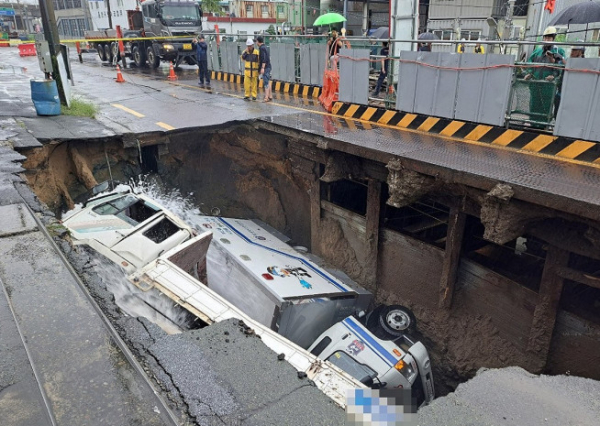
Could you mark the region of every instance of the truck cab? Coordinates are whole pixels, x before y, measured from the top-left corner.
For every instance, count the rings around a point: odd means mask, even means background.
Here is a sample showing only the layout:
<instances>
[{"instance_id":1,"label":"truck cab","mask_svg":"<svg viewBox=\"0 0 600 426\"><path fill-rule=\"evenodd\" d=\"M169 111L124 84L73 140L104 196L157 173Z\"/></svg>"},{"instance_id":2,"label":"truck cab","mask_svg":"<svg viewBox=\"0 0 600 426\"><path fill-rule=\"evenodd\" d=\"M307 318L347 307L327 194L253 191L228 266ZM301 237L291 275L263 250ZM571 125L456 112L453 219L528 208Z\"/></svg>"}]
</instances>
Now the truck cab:
<instances>
[{"instance_id":1,"label":"truck cab","mask_svg":"<svg viewBox=\"0 0 600 426\"><path fill-rule=\"evenodd\" d=\"M411 389L414 407L419 407L432 401L434 397L434 386L430 360L427 352L422 343L413 341L408 335L403 335L394 341L380 339L368 330L363 322L351 316L331 327L318 337L308 349L312 354L339 367L367 386L374 388L398 388Z\"/></svg>"},{"instance_id":2,"label":"truck cab","mask_svg":"<svg viewBox=\"0 0 600 426\"><path fill-rule=\"evenodd\" d=\"M197 3L192 1L164 1L148 0L142 3L143 24L145 33L150 36L193 36L199 34L202 29L202 16Z\"/></svg>"}]
</instances>

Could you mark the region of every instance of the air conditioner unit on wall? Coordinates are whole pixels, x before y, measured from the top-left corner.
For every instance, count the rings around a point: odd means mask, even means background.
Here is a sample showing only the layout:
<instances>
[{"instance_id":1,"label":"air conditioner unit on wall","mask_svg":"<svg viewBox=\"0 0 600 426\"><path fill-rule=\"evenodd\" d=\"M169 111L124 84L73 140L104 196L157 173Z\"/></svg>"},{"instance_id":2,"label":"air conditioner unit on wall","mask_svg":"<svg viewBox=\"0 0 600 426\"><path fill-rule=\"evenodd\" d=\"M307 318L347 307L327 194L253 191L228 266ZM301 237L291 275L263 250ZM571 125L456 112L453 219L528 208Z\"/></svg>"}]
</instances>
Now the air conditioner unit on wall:
<instances>
[{"instance_id":1,"label":"air conditioner unit on wall","mask_svg":"<svg viewBox=\"0 0 600 426\"><path fill-rule=\"evenodd\" d=\"M512 29L510 36L510 38L514 40L521 39L523 34L524 28L523 26L513 26Z\"/></svg>"}]
</instances>

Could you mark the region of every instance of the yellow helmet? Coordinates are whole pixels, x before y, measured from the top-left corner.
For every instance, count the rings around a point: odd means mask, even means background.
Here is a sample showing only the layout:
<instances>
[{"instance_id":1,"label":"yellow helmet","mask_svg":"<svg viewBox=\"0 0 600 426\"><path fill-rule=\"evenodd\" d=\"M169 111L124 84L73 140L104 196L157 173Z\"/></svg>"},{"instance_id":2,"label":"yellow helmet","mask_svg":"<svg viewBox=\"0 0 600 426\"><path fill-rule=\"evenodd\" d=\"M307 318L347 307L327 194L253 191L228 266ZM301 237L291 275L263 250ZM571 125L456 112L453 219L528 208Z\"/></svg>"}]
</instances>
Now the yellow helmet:
<instances>
[{"instance_id":1,"label":"yellow helmet","mask_svg":"<svg viewBox=\"0 0 600 426\"><path fill-rule=\"evenodd\" d=\"M543 36L551 35L555 35L557 34L557 30L556 27L552 26L550 26L546 28L543 33Z\"/></svg>"}]
</instances>

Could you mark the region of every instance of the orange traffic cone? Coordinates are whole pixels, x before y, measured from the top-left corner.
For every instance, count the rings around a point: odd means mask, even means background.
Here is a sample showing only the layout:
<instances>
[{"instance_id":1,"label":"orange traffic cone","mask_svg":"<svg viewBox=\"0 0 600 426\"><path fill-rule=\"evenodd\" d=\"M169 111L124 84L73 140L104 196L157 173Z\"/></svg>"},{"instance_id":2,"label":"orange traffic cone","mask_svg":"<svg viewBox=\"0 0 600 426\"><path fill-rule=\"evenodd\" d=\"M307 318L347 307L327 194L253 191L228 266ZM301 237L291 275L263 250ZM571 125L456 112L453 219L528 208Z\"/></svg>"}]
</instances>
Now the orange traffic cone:
<instances>
[{"instance_id":1,"label":"orange traffic cone","mask_svg":"<svg viewBox=\"0 0 600 426\"><path fill-rule=\"evenodd\" d=\"M170 63L170 68L168 78L168 80L177 80L178 77L176 75L174 71L173 63L171 61Z\"/></svg>"},{"instance_id":2,"label":"orange traffic cone","mask_svg":"<svg viewBox=\"0 0 600 426\"><path fill-rule=\"evenodd\" d=\"M172 62L170 62L170 68L168 78L168 80L177 80L178 78L174 71L174 67Z\"/></svg>"},{"instance_id":3,"label":"orange traffic cone","mask_svg":"<svg viewBox=\"0 0 600 426\"><path fill-rule=\"evenodd\" d=\"M117 83L121 83L125 82L125 81L121 72L119 65L117 63L116 69L117 67L117 76L116 81Z\"/></svg>"}]
</instances>

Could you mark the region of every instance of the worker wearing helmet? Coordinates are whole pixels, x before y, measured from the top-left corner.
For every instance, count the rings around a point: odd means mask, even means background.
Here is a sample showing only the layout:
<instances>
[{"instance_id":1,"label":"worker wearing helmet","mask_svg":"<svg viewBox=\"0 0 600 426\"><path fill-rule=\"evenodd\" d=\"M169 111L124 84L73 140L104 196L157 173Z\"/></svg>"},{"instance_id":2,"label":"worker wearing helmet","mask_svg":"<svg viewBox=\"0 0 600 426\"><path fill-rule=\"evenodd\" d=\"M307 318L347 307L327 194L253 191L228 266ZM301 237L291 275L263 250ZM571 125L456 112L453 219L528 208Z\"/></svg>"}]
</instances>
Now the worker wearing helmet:
<instances>
[{"instance_id":1,"label":"worker wearing helmet","mask_svg":"<svg viewBox=\"0 0 600 426\"><path fill-rule=\"evenodd\" d=\"M245 63L244 80L244 87L245 93L244 100L257 100L257 91L259 71L259 50L255 49L253 39L248 38L246 42L247 47L244 51L241 57Z\"/></svg>"},{"instance_id":2,"label":"worker wearing helmet","mask_svg":"<svg viewBox=\"0 0 600 426\"><path fill-rule=\"evenodd\" d=\"M561 65L564 65L565 59L565 51L549 43L555 40L557 33L556 27L549 26L545 29L543 33L543 41L547 43L542 46L536 47L529 57L528 62L538 64L548 64L548 67L538 66L528 69L526 74L523 80L536 80L529 83L530 97L530 101L529 108L531 121L550 122L560 100L559 86L562 73ZM539 123L533 127L540 127Z\"/></svg>"},{"instance_id":3,"label":"worker wearing helmet","mask_svg":"<svg viewBox=\"0 0 600 426\"><path fill-rule=\"evenodd\" d=\"M570 54L571 59L572 58L585 58L585 47L583 46L572 46ZM583 40L577 40L577 42L583 42Z\"/></svg>"}]
</instances>

